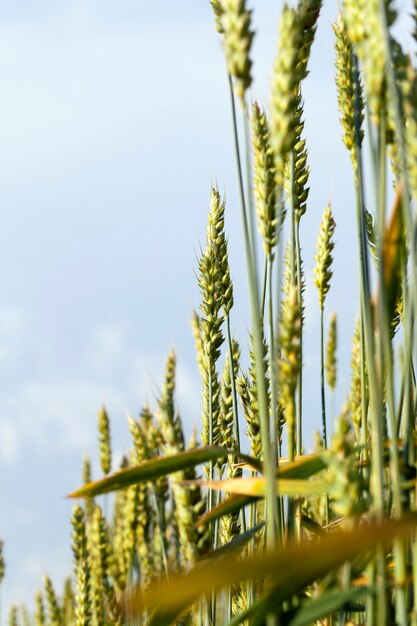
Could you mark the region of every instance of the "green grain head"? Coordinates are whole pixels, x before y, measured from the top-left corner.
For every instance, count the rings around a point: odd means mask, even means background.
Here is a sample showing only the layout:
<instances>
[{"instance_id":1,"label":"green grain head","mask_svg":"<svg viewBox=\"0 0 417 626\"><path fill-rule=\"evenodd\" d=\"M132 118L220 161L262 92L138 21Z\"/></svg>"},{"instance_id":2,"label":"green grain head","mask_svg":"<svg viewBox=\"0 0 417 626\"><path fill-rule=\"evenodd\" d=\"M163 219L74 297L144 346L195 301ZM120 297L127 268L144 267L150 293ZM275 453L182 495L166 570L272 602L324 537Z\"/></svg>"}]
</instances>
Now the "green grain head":
<instances>
[{"instance_id":1,"label":"green grain head","mask_svg":"<svg viewBox=\"0 0 417 626\"><path fill-rule=\"evenodd\" d=\"M364 106L363 98L359 75L354 56L354 50L348 35L345 23L340 13L338 20L333 26L335 37L335 49L336 83L339 109L341 116L340 120L343 128L343 141L350 154L355 174L357 174L359 154L358 149L362 143L364 133L362 127L364 116L363 110Z\"/></svg>"},{"instance_id":2,"label":"green grain head","mask_svg":"<svg viewBox=\"0 0 417 626\"><path fill-rule=\"evenodd\" d=\"M333 218L330 204L329 203L324 212L317 242L317 251L315 255L316 265L314 269L315 279L315 284L318 290L319 303L321 311L323 309L326 296L330 288L330 282L332 275L332 265L333 259L332 254L334 247L334 243L333 239L335 227L335 222Z\"/></svg>"},{"instance_id":3,"label":"green grain head","mask_svg":"<svg viewBox=\"0 0 417 626\"><path fill-rule=\"evenodd\" d=\"M251 11L247 9L247 5L246 0L220 0L212 4L216 21L216 28L222 35L228 71L234 82L236 93L243 103L246 91L252 85L252 63L250 55L254 34L251 27Z\"/></svg>"},{"instance_id":4,"label":"green grain head","mask_svg":"<svg viewBox=\"0 0 417 626\"><path fill-rule=\"evenodd\" d=\"M325 367L327 384L333 393L336 387L337 373L337 362L336 358L337 344L337 317L336 313L333 313L330 319L329 330L326 346L326 354Z\"/></svg>"},{"instance_id":5,"label":"green grain head","mask_svg":"<svg viewBox=\"0 0 417 626\"><path fill-rule=\"evenodd\" d=\"M300 82L305 74L304 69L298 66L300 48L302 44L303 28L299 13L285 4L282 13L279 27L278 50L274 64L272 77L270 106L271 144L275 159L277 186L282 187L283 181L285 156L294 145L295 141L295 120L294 113L296 106L296 101Z\"/></svg>"},{"instance_id":6,"label":"green grain head","mask_svg":"<svg viewBox=\"0 0 417 626\"><path fill-rule=\"evenodd\" d=\"M100 455L100 462L103 473L108 474L111 470L111 445L110 424L108 414L105 407L102 407L98 414L99 447Z\"/></svg>"}]
</instances>

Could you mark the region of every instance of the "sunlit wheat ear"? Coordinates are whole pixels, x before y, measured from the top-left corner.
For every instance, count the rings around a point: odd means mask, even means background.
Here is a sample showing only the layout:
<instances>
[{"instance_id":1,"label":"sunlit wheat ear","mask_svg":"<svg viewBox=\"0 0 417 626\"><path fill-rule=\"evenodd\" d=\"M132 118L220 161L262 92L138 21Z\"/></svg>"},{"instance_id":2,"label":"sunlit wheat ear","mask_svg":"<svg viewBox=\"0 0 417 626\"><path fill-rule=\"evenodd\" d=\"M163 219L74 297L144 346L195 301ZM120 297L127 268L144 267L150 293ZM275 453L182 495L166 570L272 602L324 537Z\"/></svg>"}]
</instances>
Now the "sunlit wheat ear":
<instances>
[{"instance_id":1,"label":"sunlit wheat ear","mask_svg":"<svg viewBox=\"0 0 417 626\"><path fill-rule=\"evenodd\" d=\"M329 454L326 458L328 465L327 480L330 486L331 507L336 516L340 516L350 520L363 510L364 506L362 498L362 483L356 460L355 449L355 436L348 418L348 410L346 406L336 422L335 432L332 438Z\"/></svg>"},{"instance_id":2,"label":"sunlit wheat ear","mask_svg":"<svg viewBox=\"0 0 417 626\"><path fill-rule=\"evenodd\" d=\"M251 26L251 11L247 9L246 0L222 0L218 1L214 0L212 6L215 16L216 29L222 34L227 65L229 74L233 79L236 93L243 103L246 90L251 86L252 80L252 62L250 56L251 48L254 35Z\"/></svg>"},{"instance_id":3,"label":"sunlit wheat ear","mask_svg":"<svg viewBox=\"0 0 417 626\"><path fill-rule=\"evenodd\" d=\"M312 46L314 41L317 27L317 23L323 3L323 0L299 0L297 9L300 21L301 29L301 46L298 59L297 70L303 78L306 74Z\"/></svg>"},{"instance_id":4,"label":"sunlit wheat ear","mask_svg":"<svg viewBox=\"0 0 417 626\"><path fill-rule=\"evenodd\" d=\"M91 460L88 455L84 454L82 461L82 478L83 484L87 484L92 481L92 475ZM94 505L94 499L90 498L86 500L84 505L88 521L89 519L90 521Z\"/></svg>"},{"instance_id":5,"label":"sunlit wheat ear","mask_svg":"<svg viewBox=\"0 0 417 626\"><path fill-rule=\"evenodd\" d=\"M35 595L35 607L34 618L35 626L46 626L47 622L46 614L45 609L42 592L37 591Z\"/></svg>"},{"instance_id":6,"label":"sunlit wheat ear","mask_svg":"<svg viewBox=\"0 0 417 626\"><path fill-rule=\"evenodd\" d=\"M307 156L306 141L303 137L304 126L303 113L303 105L301 97L301 91L299 91L296 100L296 106L294 112L294 167L292 187L290 183L290 163L287 157L285 161L285 169L284 186L288 199L292 196L294 205L294 211L295 219L298 223L306 211L306 205L309 193L308 183L309 175L309 167L307 164Z\"/></svg>"},{"instance_id":7,"label":"sunlit wheat ear","mask_svg":"<svg viewBox=\"0 0 417 626\"><path fill-rule=\"evenodd\" d=\"M74 622L75 616L75 596L71 577L67 577L64 582L64 587L62 603L62 611L64 624L70 624Z\"/></svg>"},{"instance_id":8,"label":"sunlit wheat ear","mask_svg":"<svg viewBox=\"0 0 417 626\"><path fill-rule=\"evenodd\" d=\"M111 470L111 456L112 458L111 447L110 421L105 407L102 407L98 414L99 447L101 468L104 474L108 474Z\"/></svg>"},{"instance_id":9,"label":"sunlit wheat ear","mask_svg":"<svg viewBox=\"0 0 417 626\"><path fill-rule=\"evenodd\" d=\"M89 561L91 572L91 592L92 612L94 619L98 626L104 626L105 622L105 610L103 590L103 579L106 573L103 569L103 564L100 551L100 542L102 538L100 534L100 523L101 511L98 505L94 509L91 523L88 534L88 541Z\"/></svg>"},{"instance_id":10,"label":"sunlit wheat ear","mask_svg":"<svg viewBox=\"0 0 417 626\"><path fill-rule=\"evenodd\" d=\"M336 386L337 376L337 362L336 358L337 344L337 316L334 312L330 318L328 337L326 345L326 357L325 366L327 383L330 389L334 392Z\"/></svg>"},{"instance_id":11,"label":"sunlit wheat ear","mask_svg":"<svg viewBox=\"0 0 417 626\"><path fill-rule=\"evenodd\" d=\"M102 514L100 507L96 506L93 517L92 528L93 537L94 537L92 552L92 561L94 565L94 575L101 579L102 592L105 597L106 615L111 624L121 624L121 618L120 611L113 586L109 580L111 555L111 547L108 527L105 519Z\"/></svg>"},{"instance_id":12,"label":"sunlit wheat ear","mask_svg":"<svg viewBox=\"0 0 417 626\"><path fill-rule=\"evenodd\" d=\"M175 392L176 358L174 351L171 351L167 357L165 377L161 395L158 404L158 408L157 417L164 442L164 449L169 454L184 450L185 445L181 422L175 412L174 396Z\"/></svg>"},{"instance_id":13,"label":"sunlit wheat ear","mask_svg":"<svg viewBox=\"0 0 417 626\"><path fill-rule=\"evenodd\" d=\"M366 93L371 115L374 122L378 124L384 86L386 59L386 53L384 43L384 33L380 15L379 0L344 0L344 12L349 39L354 45L362 66L365 82ZM390 24L394 21L396 14L391 8L393 3L389 0L384 4Z\"/></svg>"},{"instance_id":14,"label":"sunlit wheat ear","mask_svg":"<svg viewBox=\"0 0 417 626\"><path fill-rule=\"evenodd\" d=\"M362 397L363 393L367 394L367 385L368 381L365 369L365 389L362 388L361 361L361 337L359 320L356 320L355 328L352 340L351 365L351 376L349 400L349 406L351 418L358 438L362 425Z\"/></svg>"},{"instance_id":15,"label":"sunlit wheat ear","mask_svg":"<svg viewBox=\"0 0 417 626\"><path fill-rule=\"evenodd\" d=\"M225 202L221 198L220 194L216 188L212 188L211 193L210 209L208 217L207 236L207 250L211 248L214 255L217 259L220 271L220 279L218 283L218 295L224 314L228 315L233 306L233 286L231 278L228 254L228 246L224 228L224 224Z\"/></svg>"},{"instance_id":16,"label":"sunlit wheat ear","mask_svg":"<svg viewBox=\"0 0 417 626\"><path fill-rule=\"evenodd\" d=\"M8 624L10 626L19 626L18 614L18 610L16 606L12 606L9 611Z\"/></svg>"},{"instance_id":17,"label":"sunlit wheat ear","mask_svg":"<svg viewBox=\"0 0 417 626\"><path fill-rule=\"evenodd\" d=\"M295 140L295 134L294 129L295 125L294 114L299 83L304 76L304 72L297 69L300 47L302 43L302 26L299 15L296 10L292 9L285 5L282 12L279 28L278 45L278 52L274 64L272 77L270 107L271 143L275 159L277 185L282 188L284 172L284 159L287 152L293 147Z\"/></svg>"},{"instance_id":18,"label":"sunlit wheat ear","mask_svg":"<svg viewBox=\"0 0 417 626\"><path fill-rule=\"evenodd\" d=\"M415 69L410 64L407 77L403 87L404 93L403 102L405 118L405 137L407 149L407 165L410 190L415 199L417 196L417 109L416 105L417 89L417 74Z\"/></svg>"},{"instance_id":19,"label":"sunlit wheat ear","mask_svg":"<svg viewBox=\"0 0 417 626\"><path fill-rule=\"evenodd\" d=\"M346 147L350 153L355 175L357 175L358 163L359 156L357 152L357 147L361 145L364 134L362 130L364 102L358 72L355 63L353 46L348 36L345 23L342 16L340 14L338 20L333 26L335 37L335 49L336 83L338 98L338 105L341 116L340 120L343 128L343 140ZM355 93L359 96L355 101ZM359 88L359 92L354 91Z\"/></svg>"},{"instance_id":20,"label":"sunlit wheat ear","mask_svg":"<svg viewBox=\"0 0 417 626\"><path fill-rule=\"evenodd\" d=\"M85 522L84 512L80 506L75 505L71 521L73 529L72 538L72 548L74 560L74 567L76 582L76 604L75 617L77 626L89 626L91 622L91 579Z\"/></svg>"},{"instance_id":21,"label":"sunlit wheat ear","mask_svg":"<svg viewBox=\"0 0 417 626\"><path fill-rule=\"evenodd\" d=\"M277 226L276 185L275 180L276 176L274 158L270 144L270 131L267 116L256 101L252 108L251 124L252 132L253 164L253 176L255 208L258 216L258 228L262 238L265 254L270 257L277 242Z\"/></svg>"},{"instance_id":22,"label":"sunlit wheat ear","mask_svg":"<svg viewBox=\"0 0 417 626\"><path fill-rule=\"evenodd\" d=\"M317 241L317 251L315 255L316 265L314 269L315 279L315 284L318 290L318 294L320 309L323 309L326 296L330 288L330 282L332 275L332 265L333 259L332 254L334 247L334 241L333 239L335 227L335 222L333 218L330 203L325 210L323 216Z\"/></svg>"},{"instance_id":23,"label":"sunlit wheat ear","mask_svg":"<svg viewBox=\"0 0 417 626\"><path fill-rule=\"evenodd\" d=\"M233 409L233 404L230 361L229 353L225 359L221 383L220 404L220 441L223 446L229 449L236 448L236 440L234 436ZM237 341L233 338L232 344L233 371L237 372L239 368L240 354L240 348Z\"/></svg>"},{"instance_id":24,"label":"sunlit wheat ear","mask_svg":"<svg viewBox=\"0 0 417 626\"><path fill-rule=\"evenodd\" d=\"M284 416L286 424L288 437L288 448L289 457L293 458L294 454L295 432L295 392L299 373L301 366L300 351L302 316L302 311L298 296L298 292L296 288L291 286L282 301L279 329L279 343L281 351L278 373L279 381L279 400L284 412Z\"/></svg>"},{"instance_id":25,"label":"sunlit wheat ear","mask_svg":"<svg viewBox=\"0 0 417 626\"><path fill-rule=\"evenodd\" d=\"M48 623L51 626L61 626L62 620L62 615L55 590L52 582L49 576L47 574L44 579L44 583L46 602L48 613L49 618Z\"/></svg>"},{"instance_id":26,"label":"sunlit wheat ear","mask_svg":"<svg viewBox=\"0 0 417 626\"><path fill-rule=\"evenodd\" d=\"M243 375L237 378L237 389L242 403L244 415L247 423L246 435L248 435L251 445L251 455L262 460L263 456L261 432L259 414L258 385L256 373L254 349L253 348L253 339L251 335L250 340L251 344L250 355L250 364L248 376ZM268 370L268 348L264 339L263 341L263 365L265 378Z\"/></svg>"},{"instance_id":27,"label":"sunlit wheat ear","mask_svg":"<svg viewBox=\"0 0 417 626\"><path fill-rule=\"evenodd\" d=\"M214 14L215 20L215 27L216 29L219 34L223 34L223 29L221 21L222 16L224 12L223 5L223 0L210 0L211 7Z\"/></svg>"},{"instance_id":28,"label":"sunlit wheat ear","mask_svg":"<svg viewBox=\"0 0 417 626\"><path fill-rule=\"evenodd\" d=\"M194 338L196 353L196 358L201 378L204 376L204 347L201 335L200 318L197 312L193 311L191 322L192 333Z\"/></svg>"}]
</instances>

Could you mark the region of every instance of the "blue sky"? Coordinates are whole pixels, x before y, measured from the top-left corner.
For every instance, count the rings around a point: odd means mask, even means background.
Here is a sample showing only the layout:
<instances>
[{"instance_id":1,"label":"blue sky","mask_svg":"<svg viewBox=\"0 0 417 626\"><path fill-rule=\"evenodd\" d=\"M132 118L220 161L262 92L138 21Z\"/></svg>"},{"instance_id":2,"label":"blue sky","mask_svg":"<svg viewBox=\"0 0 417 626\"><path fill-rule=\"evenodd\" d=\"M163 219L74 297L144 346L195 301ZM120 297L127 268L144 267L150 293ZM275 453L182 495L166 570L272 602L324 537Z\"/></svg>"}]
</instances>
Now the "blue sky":
<instances>
[{"instance_id":1,"label":"blue sky","mask_svg":"<svg viewBox=\"0 0 417 626\"><path fill-rule=\"evenodd\" d=\"M199 383L188 319L200 300L194 274L199 244L203 239L211 184L216 181L227 194L226 227L229 233L232 270L236 285L236 308L231 325L245 346L248 322L239 212L236 194L229 105L223 57L207 1L79 0L30 0L15 2L0 0L0 346L0 490L2 501L0 532L6 543L7 576L3 589L3 604L31 600L46 570L59 582L72 566L68 542L71 505L63 496L79 484L82 452L92 455L97 477L96 413L105 402L112 418L116 455L118 459L129 443L125 414L135 414L146 401L153 402L168 350L174 346L178 355L178 401L189 428L199 420ZM307 213L302 225L304 259L308 281L305 367L307 430L319 427L318 308L311 278L315 240L324 206L331 197L337 222L334 283L328 299L328 311L338 310L341 330L339 356L342 367L337 398L341 403L347 390L350 343L356 309L356 283L354 209L349 159L341 142L333 77L333 40L331 26L338 10L335 2L328 0L324 5L309 77L305 83L306 123L311 169L311 194ZM255 93L266 102L280 6L280 2L265 0L255 10Z\"/></svg>"}]
</instances>

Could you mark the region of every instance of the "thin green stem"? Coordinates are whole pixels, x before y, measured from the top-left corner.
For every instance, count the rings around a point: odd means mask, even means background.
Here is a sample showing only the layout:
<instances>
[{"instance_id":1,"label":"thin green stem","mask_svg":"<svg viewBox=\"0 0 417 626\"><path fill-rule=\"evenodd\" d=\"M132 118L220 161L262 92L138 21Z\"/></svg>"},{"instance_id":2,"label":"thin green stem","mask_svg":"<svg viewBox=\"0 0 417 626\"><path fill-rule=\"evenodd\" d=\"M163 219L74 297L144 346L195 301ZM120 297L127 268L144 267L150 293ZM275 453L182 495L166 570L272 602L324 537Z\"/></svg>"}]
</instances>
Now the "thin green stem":
<instances>
[{"instance_id":1,"label":"thin green stem","mask_svg":"<svg viewBox=\"0 0 417 626\"><path fill-rule=\"evenodd\" d=\"M231 84L231 95L234 139L241 203L241 210L243 226L245 253L249 291L256 376L257 380L259 412L262 444L264 460L264 474L267 482L266 505L266 533L268 546L273 547L276 543L276 481L275 477L276 465L270 445L269 417L267 388L263 362L263 333L259 301L259 294L254 257L254 252L252 248L245 201L237 124L233 90Z\"/></svg>"},{"instance_id":2,"label":"thin green stem","mask_svg":"<svg viewBox=\"0 0 417 626\"><path fill-rule=\"evenodd\" d=\"M322 307L320 313L320 344L321 374L321 402L322 424L322 430L324 447L326 450L328 446L327 435L326 411L325 400L325 388L324 365L324 307Z\"/></svg>"},{"instance_id":3,"label":"thin green stem","mask_svg":"<svg viewBox=\"0 0 417 626\"><path fill-rule=\"evenodd\" d=\"M296 433L296 455L302 455L302 409L303 387L303 314L301 317L300 340L300 369L297 388L297 410ZM303 302L302 285L301 256L300 233L300 223L297 219L295 230L295 242L297 266L297 280L298 300L302 308Z\"/></svg>"}]
</instances>

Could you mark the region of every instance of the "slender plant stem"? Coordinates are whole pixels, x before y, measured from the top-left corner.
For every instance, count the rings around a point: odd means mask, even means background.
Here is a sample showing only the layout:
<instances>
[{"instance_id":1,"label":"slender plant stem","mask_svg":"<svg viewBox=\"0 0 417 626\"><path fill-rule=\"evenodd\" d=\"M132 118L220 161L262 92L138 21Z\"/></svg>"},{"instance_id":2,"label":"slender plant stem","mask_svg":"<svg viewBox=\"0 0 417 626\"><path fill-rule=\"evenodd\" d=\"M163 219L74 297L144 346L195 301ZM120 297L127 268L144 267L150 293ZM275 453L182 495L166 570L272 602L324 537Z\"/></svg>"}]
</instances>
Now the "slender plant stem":
<instances>
[{"instance_id":1,"label":"slender plant stem","mask_svg":"<svg viewBox=\"0 0 417 626\"><path fill-rule=\"evenodd\" d=\"M298 396L297 401L296 444L296 455L302 455L302 408L303 386L303 315L301 315L300 342L300 369L298 381L297 392ZM301 252L300 237L300 223L297 219L295 227L295 242L297 266L297 280L298 300L302 308L303 297L302 290Z\"/></svg>"},{"instance_id":2,"label":"slender plant stem","mask_svg":"<svg viewBox=\"0 0 417 626\"><path fill-rule=\"evenodd\" d=\"M266 533L268 546L273 547L276 543L276 468L276 464L270 442L269 416L267 390L263 360L263 335L260 310L259 295L254 257L254 252L252 248L245 201L237 125L236 112L234 101L233 87L230 79L230 90L232 106L233 130L241 203L241 208L243 227L250 303L255 364L257 383L260 425L264 462L264 474L267 482L266 505Z\"/></svg>"},{"instance_id":3,"label":"slender plant stem","mask_svg":"<svg viewBox=\"0 0 417 626\"><path fill-rule=\"evenodd\" d=\"M321 402L322 424L322 428L324 448L327 449L328 445L327 436L326 411L325 400L325 388L324 365L324 307L321 307L320 314L320 348L321 370Z\"/></svg>"}]
</instances>

